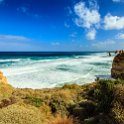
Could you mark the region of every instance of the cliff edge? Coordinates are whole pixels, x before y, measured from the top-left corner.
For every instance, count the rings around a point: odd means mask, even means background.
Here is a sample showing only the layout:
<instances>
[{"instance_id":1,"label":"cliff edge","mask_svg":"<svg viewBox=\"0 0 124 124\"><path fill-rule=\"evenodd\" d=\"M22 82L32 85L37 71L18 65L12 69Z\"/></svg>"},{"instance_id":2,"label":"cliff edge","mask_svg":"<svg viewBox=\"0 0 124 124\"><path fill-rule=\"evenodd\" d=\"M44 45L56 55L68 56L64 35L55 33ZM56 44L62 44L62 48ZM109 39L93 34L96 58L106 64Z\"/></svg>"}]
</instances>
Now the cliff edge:
<instances>
[{"instance_id":1,"label":"cliff edge","mask_svg":"<svg viewBox=\"0 0 124 124\"><path fill-rule=\"evenodd\" d=\"M121 52L117 54L114 59L112 64L111 75L112 77L116 79L121 78L119 79L124 79L124 52Z\"/></svg>"}]
</instances>

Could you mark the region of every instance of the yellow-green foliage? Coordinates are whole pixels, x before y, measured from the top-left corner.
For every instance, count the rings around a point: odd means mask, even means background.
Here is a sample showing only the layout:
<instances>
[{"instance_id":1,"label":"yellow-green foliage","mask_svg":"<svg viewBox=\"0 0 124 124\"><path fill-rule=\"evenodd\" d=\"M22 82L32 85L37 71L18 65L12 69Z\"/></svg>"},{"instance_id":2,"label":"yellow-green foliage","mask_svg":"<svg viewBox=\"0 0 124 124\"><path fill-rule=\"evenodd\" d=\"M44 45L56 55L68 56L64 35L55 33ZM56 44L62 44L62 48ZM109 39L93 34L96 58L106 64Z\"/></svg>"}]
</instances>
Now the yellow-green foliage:
<instances>
[{"instance_id":1,"label":"yellow-green foliage","mask_svg":"<svg viewBox=\"0 0 124 124\"><path fill-rule=\"evenodd\" d=\"M39 111L39 110L34 107L30 106L24 106L16 105L12 105L10 106L9 106L0 110L0 124L42 124L41 121L41 115Z\"/></svg>"},{"instance_id":2,"label":"yellow-green foliage","mask_svg":"<svg viewBox=\"0 0 124 124\"><path fill-rule=\"evenodd\" d=\"M66 84L61 88L64 89L78 89L76 90L81 89L81 86L80 86L76 84Z\"/></svg>"},{"instance_id":3,"label":"yellow-green foliage","mask_svg":"<svg viewBox=\"0 0 124 124\"><path fill-rule=\"evenodd\" d=\"M2 99L6 99L10 97L14 91L14 89L11 85L4 83L1 82L0 85L0 102Z\"/></svg>"},{"instance_id":4,"label":"yellow-green foliage","mask_svg":"<svg viewBox=\"0 0 124 124\"><path fill-rule=\"evenodd\" d=\"M4 83L4 84L0 83L0 107L3 109L0 109L0 124L76 124L78 123L73 120L77 120L76 119L68 117L69 116L74 116L76 117L85 124L91 122L96 122L90 124L107 124L103 122L107 122L108 124L112 124L113 120L115 120L120 124L124 123L124 87L123 83L124 81L118 80L114 81L108 80L100 80L95 83L81 86L76 84L72 84L70 85L66 84L62 87L60 88L46 89L15 89L13 88L9 85ZM63 116L55 116L58 115L58 114ZM102 117L101 115L102 112Z\"/></svg>"},{"instance_id":5,"label":"yellow-green foliage","mask_svg":"<svg viewBox=\"0 0 124 124\"><path fill-rule=\"evenodd\" d=\"M82 86L77 85L75 84L71 84L73 85L69 85L62 88L46 89L41 89L43 90L37 89L36 90L30 89L17 89L14 93L13 95L19 97L21 97L27 105L28 104L38 107L41 107L43 103L44 104L45 104L51 108L51 112L55 114L58 113L65 114L65 113L67 114L68 113L67 110L69 106L70 105L75 103L81 100L82 100L82 90L83 90Z\"/></svg>"},{"instance_id":6,"label":"yellow-green foliage","mask_svg":"<svg viewBox=\"0 0 124 124\"><path fill-rule=\"evenodd\" d=\"M43 102L44 101L39 98L35 97L28 96L25 98L25 102L32 105L36 107L40 107L42 104Z\"/></svg>"},{"instance_id":7,"label":"yellow-green foliage","mask_svg":"<svg viewBox=\"0 0 124 124\"><path fill-rule=\"evenodd\" d=\"M49 104L53 113L59 113L64 114L67 113L65 114L69 113L67 111L67 107L68 109L69 105L74 104L74 102L75 98L73 97L75 97L73 93L71 91L67 90L60 90L59 92L55 93L54 92L51 96L51 99Z\"/></svg>"}]
</instances>

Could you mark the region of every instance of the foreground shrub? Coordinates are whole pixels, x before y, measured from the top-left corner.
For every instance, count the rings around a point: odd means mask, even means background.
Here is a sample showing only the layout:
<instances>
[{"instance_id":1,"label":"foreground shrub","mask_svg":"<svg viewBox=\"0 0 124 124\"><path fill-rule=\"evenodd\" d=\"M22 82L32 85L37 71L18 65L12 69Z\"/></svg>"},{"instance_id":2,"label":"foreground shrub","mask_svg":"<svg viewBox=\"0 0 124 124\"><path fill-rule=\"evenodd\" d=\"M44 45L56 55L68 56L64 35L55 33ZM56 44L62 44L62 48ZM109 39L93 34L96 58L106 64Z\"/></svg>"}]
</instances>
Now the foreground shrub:
<instances>
[{"instance_id":1,"label":"foreground shrub","mask_svg":"<svg viewBox=\"0 0 124 124\"><path fill-rule=\"evenodd\" d=\"M78 121L75 119L71 117L63 116L65 117L61 116L56 116L58 117L54 117L56 118L51 122L48 124L78 124Z\"/></svg>"},{"instance_id":2,"label":"foreground shrub","mask_svg":"<svg viewBox=\"0 0 124 124\"><path fill-rule=\"evenodd\" d=\"M40 107L42 104L43 102L40 98L28 96L25 98L25 102L32 105L36 107Z\"/></svg>"},{"instance_id":3,"label":"foreground shrub","mask_svg":"<svg viewBox=\"0 0 124 124\"><path fill-rule=\"evenodd\" d=\"M98 109L97 107L98 111L103 112L109 112L109 110L110 110L112 106L112 102L114 98L114 92L115 82L111 80L102 80L98 81L97 87L94 92L95 96L98 101Z\"/></svg>"},{"instance_id":4,"label":"foreground shrub","mask_svg":"<svg viewBox=\"0 0 124 124\"><path fill-rule=\"evenodd\" d=\"M54 114L58 113L56 114L64 114L62 115L68 114L68 109L71 103L72 104L73 104L75 99L75 94L71 93L71 91L69 90L60 90L60 91L56 93L58 94L55 93L51 95L51 97L49 105L51 108L52 113Z\"/></svg>"},{"instance_id":5,"label":"foreground shrub","mask_svg":"<svg viewBox=\"0 0 124 124\"><path fill-rule=\"evenodd\" d=\"M77 104L76 105L73 109L73 112L72 112L75 117L78 117L78 119L83 120L89 117L92 117L94 114L96 107L96 105L93 101L85 99L81 101Z\"/></svg>"}]
</instances>

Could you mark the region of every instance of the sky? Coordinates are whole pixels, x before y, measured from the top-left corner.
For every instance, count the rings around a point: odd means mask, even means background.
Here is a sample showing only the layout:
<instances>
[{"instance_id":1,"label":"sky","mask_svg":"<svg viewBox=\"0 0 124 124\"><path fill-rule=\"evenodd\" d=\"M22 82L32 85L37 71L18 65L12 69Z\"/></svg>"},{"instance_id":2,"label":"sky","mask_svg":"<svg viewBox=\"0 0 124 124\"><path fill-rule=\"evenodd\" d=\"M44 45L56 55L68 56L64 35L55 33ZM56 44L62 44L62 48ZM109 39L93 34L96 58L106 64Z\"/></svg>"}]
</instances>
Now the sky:
<instances>
[{"instance_id":1,"label":"sky","mask_svg":"<svg viewBox=\"0 0 124 124\"><path fill-rule=\"evenodd\" d=\"M124 49L124 0L0 0L0 51L96 51L115 50Z\"/></svg>"}]
</instances>

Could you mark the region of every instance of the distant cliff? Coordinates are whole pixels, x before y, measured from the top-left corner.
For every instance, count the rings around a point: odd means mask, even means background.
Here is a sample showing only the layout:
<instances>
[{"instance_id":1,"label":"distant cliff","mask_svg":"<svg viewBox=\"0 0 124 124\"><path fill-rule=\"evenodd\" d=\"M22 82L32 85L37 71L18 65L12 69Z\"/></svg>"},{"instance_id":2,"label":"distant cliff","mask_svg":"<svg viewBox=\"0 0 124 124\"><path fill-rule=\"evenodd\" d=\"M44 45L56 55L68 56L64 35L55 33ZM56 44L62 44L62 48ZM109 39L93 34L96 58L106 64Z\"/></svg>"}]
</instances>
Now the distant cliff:
<instances>
[{"instance_id":1,"label":"distant cliff","mask_svg":"<svg viewBox=\"0 0 124 124\"><path fill-rule=\"evenodd\" d=\"M124 52L122 51L123 52L119 52L115 57L112 64L111 75L112 77L116 79L121 78L119 79L124 79Z\"/></svg>"}]
</instances>

